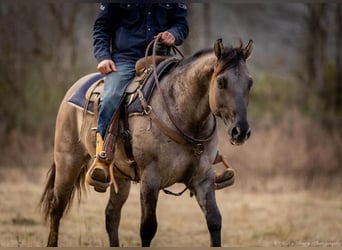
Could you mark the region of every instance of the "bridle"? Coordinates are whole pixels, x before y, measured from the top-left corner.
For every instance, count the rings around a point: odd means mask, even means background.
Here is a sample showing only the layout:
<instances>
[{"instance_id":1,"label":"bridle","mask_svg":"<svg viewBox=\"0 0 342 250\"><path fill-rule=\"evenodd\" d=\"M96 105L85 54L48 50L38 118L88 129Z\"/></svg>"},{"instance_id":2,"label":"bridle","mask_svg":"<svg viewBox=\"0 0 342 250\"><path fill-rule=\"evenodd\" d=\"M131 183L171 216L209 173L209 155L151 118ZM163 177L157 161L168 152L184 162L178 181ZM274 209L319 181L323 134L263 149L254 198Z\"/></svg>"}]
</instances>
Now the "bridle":
<instances>
[{"instance_id":1,"label":"bridle","mask_svg":"<svg viewBox=\"0 0 342 250\"><path fill-rule=\"evenodd\" d=\"M140 92L139 96L143 106L145 114L149 116L159 129L170 138L180 144L184 145L188 145L192 147L196 155L202 154L204 150L204 144L212 140L215 134L217 128L216 119L213 114L214 124L212 129L207 137L203 138L196 138L181 129L179 125L176 123L175 119L168 106L166 101L166 97L161 88L156 69L156 45L159 40L159 37L157 37L148 44L145 55L146 59L151 46L153 45L152 50L152 65L153 74L157 88L161 96L162 104L172 124L177 130L174 130L165 125L156 115L150 105L149 106ZM172 49L180 54L182 58L185 58L183 54L176 46L172 45Z\"/></svg>"}]
</instances>

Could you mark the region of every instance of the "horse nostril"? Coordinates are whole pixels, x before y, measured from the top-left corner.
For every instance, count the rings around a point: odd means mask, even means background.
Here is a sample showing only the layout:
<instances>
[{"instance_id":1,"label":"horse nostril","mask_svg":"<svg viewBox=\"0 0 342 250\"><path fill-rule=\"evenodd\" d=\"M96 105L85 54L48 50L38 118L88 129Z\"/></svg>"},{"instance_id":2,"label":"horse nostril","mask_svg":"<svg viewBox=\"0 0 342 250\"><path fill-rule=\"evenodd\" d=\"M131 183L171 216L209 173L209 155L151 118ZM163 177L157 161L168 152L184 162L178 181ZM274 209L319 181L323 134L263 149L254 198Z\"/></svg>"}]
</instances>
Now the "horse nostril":
<instances>
[{"instance_id":1,"label":"horse nostril","mask_svg":"<svg viewBox=\"0 0 342 250\"><path fill-rule=\"evenodd\" d=\"M234 139L238 139L239 136L241 132L239 127L234 127L231 132L231 137Z\"/></svg>"},{"instance_id":2,"label":"horse nostril","mask_svg":"<svg viewBox=\"0 0 342 250\"><path fill-rule=\"evenodd\" d=\"M251 134L251 129L249 128L246 134L245 140L248 140L250 138Z\"/></svg>"}]
</instances>

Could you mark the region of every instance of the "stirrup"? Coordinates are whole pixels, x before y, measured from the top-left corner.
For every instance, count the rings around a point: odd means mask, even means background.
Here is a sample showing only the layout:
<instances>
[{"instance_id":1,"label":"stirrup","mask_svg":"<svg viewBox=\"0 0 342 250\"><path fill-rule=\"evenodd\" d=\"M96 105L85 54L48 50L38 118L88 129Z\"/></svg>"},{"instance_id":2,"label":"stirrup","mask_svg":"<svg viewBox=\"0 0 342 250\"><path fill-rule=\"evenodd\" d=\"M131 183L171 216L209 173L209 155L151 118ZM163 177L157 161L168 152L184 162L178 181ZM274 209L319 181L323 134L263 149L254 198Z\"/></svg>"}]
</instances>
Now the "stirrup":
<instances>
[{"instance_id":1,"label":"stirrup","mask_svg":"<svg viewBox=\"0 0 342 250\"><path fill-rule=\"evenodd\" d=\"M103 170L100 166L96 166L96 161L97 163L98 159L95 159L95 161L86 174L86 182L90 185L94 187L95 191L100 192L106 192L106 190L110 184L111 183L109 170L108 170L107 177L104 172L106 171L106 166L103 166Z\"/></svg>"},{"instance_id":2,"label":"stirrup","mask_svg":"<svg viewBox=\"0 0 342 250\"><path fill-rule=\"evenodd\" d=\"M234 171L229 165L225 159L219 154L217 154L216 158L213 164L214 165L221 163L224 165L225 169L225 170L222 171L222 173L218 174L215 173L215 189L217 190L222 189L226 187L230 186L234 183L235 179L235 175Z\"/></svg>"}]
</instances>

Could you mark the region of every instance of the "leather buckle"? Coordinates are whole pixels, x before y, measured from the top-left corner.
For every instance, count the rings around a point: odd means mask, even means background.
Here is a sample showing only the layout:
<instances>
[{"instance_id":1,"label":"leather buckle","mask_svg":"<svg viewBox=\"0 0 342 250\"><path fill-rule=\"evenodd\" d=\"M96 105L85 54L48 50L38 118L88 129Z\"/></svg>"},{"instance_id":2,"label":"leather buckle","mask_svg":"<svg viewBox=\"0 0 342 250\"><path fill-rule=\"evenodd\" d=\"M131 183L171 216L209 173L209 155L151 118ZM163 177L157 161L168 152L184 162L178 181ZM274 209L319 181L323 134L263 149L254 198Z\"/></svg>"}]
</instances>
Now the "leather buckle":
<instances>
[{"instance_id":1,"label":"leather buckle","mask_svg":"<svg viewBox=\"0 0 342 250\"><path fill-rule=\"evenodd\" d=\"M147 105L144 110L144 114L149 115L152 110L152 107L149 105Z\"/></svg>"},{"instance_id":2,"label":"leather buckle","mask_svg":"<svg viewBox=\"0 0 342 250\"><path fill-rule=\"evenodd\" d=\"M204 145L202 144L196 144L195 148L194 149L195 154L197 155L201 155L204 151Z\"/></svg>"}]
</instances>

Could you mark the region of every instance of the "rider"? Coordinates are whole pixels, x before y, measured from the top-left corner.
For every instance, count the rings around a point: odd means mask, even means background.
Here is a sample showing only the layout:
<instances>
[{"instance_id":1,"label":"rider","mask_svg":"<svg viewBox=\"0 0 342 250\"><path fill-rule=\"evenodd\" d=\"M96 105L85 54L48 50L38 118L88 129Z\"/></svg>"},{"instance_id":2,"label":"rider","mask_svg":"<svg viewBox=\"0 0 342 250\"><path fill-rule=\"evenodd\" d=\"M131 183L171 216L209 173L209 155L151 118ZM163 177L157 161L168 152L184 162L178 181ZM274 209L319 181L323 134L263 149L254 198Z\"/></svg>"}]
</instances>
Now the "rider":
<instances>
[{"instance_id":1,"label":"rider","mask_svg":"<svg viewBox=\"0 0 342 250\"><path fill-rule=\"evenodd\" d=\"M95 57L99 63L97 67L100 73L106 74L104 85L104 90L103 99L100 105L99 110L98 123L96 137L96 158L93 164L88 171L86 177L87 184L94 186L95 190L104 193L109 185L109 171L108 162L101 157L104 147L104 139L110 122L118 109L127 86L135 75L135 64L138 59L144 57L145 50L149 42L154 38L158 36L161 42L157 50L158 54L168 55L170 45L181 45L187 37L189 31L187 17L187 8L185 4L181 3L161 3L104 3L100 5L99 13L95 21L93 37L94 53Z\"/></svg>"},{"instance_id":2,"label":"rider","mask_svg":"<svg viewBox=\"0 0 342 250\"><path fill-rule=\"evenodd\" d=\"M144 57L145 49L150 41L155 37L159 35L161 41L165 46L178 45L182 44L186 38L189 31L187 19L187 8L185 4L177 3L148 3L144 4L136 3L105 3L100 5L99 13L95 21L93 37L94 39L94 54L99 63L97 67L100 73L106 74L103 99L100 105L96 138L96 159L93 165L88 171L86 179L89 184L95 187L96 191L104 192L108 186L109 182L108 163L102 160L99 154L103 149L105 135L112 117L118 109L128 83L132 80L135 75L135 64L138 59ZM161 47L158 51L165 51L164 55L169 51L166 47Z\"/></svg>"}]
</instances>

